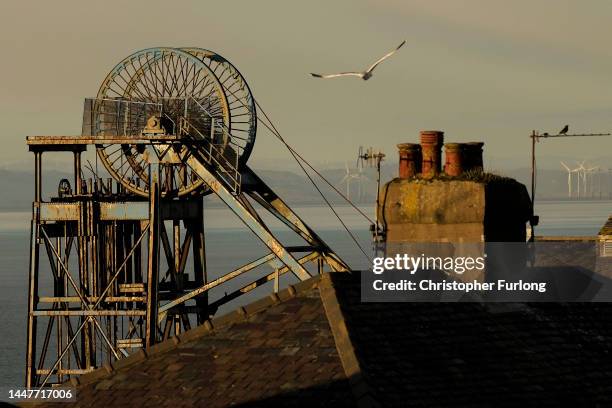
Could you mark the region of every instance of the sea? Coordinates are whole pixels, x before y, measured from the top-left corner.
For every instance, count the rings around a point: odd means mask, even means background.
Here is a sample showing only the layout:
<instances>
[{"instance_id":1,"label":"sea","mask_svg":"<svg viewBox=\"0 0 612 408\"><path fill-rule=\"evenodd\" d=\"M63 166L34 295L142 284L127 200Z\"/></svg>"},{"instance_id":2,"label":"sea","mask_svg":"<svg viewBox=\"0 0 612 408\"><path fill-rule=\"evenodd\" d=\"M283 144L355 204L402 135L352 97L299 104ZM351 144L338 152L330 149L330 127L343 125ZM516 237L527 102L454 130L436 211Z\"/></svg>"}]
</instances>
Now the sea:
<instances>
[{"instance_id":1,"label":"sea","mask_svg":"<svg viewBox=\"0 0 612 408\"><path fill-rule=\"evenodd\" d=\"M0 387L23 387L25 362L28 264L30 212L0 213L0 334ZM351 232L350 236L329 207L306 206L293 208L353 269L364 269L369 267L369 261L366 255L371 257L373 252L369 221L352 208L347 206L333 207ZM240 221L227 209L217 208L205 208L204 220L206 235L207 266L211 279L265 254L265 248L250 231L243 227ZM540 224L536 230L536 235L596 235L612 211L612 201L601 200L597 201L541 201L536 204L536 212L540 217ZM266 219L275 235L283 242L289 245L300 244L292 239L293 234L285 229L277 220ZM370 207L361 207L362 212L374 219L374 210ZM255 293L251 297L264 295Z\"/></svg>"}]
</instances>

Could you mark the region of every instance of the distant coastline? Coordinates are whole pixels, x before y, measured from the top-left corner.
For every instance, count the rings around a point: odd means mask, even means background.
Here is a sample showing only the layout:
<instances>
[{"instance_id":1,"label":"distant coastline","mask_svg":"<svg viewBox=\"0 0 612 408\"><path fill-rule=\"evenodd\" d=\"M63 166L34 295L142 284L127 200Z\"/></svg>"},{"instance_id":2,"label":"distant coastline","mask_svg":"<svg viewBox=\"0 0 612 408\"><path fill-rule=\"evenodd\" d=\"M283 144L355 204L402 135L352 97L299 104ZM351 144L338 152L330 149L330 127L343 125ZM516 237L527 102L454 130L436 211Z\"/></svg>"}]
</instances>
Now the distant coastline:
<instances>
[{"instance_id":1,"label":"distant coastline","mask_svg":"<svg viewBox=\"0 0 612 408\"><path fill-rule=\"evenodd\" d=\"M263 170L258 173L277 193L284 200L293 206L315 206L324 205L323 201L308 179L304 176L291 171L275 170ZM33 173L25 171L0 170L0 212L29 212L33 196ZM601 189L601 200L597 184L593 196L578 200L567 198L567 173L560 170L540 169L538 173L538 181L536 193L536 201L561 201L584 202L612 200L612 180L602 180ZM362 206L373 206L376 199L376 176L373 169L364 169L360 196L357 182L353 182L350 187L350 196L352 201ZM344 168L321 170L322 174L340 191L346 195L348 187L340 182L346 173ZM521 169L500 171L499 173L513 178L529 187L530 183L530 169ZM347 202L320 180L314 179L333 205L343 205ZM58 184L62 177L72 181L71 173L53 170L44 173L45 180L56 180ZM383 168L381 179L383 183L395 177L397 172L396 164L388 163ZM43 183L46 189L43 193L43 198L56 194L55 183ZM211 200L209 205L213 207L220 205Z\"/></svg>"}]
</instances>

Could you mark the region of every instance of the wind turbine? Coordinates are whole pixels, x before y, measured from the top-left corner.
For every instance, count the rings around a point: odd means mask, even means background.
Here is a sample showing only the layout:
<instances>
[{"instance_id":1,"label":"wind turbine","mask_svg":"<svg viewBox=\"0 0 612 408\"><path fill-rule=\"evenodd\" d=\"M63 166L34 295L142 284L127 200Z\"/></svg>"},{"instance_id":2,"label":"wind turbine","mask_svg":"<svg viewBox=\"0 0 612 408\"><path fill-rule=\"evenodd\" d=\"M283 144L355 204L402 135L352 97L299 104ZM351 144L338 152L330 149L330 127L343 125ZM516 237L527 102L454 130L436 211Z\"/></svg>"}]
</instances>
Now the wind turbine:
<instances>
[{"instance_id":1,"label":"wind turbine","mask_svg":"<svg viewBox=\"0 0 612 408\"><path fill-rule=\"evenodd\" d=\"M363 179L364 177L362 173L363 172L363 168L362 167L358 167L357 169L357 173L355 178L357 182L358 188L358 196L356 200L361 201L363 197Z\"/></svg>"},{"instance_id":2,"label":"wind turbine","mask_svg":"<svg viewBox=\"0 0 612 408\"><path fill-rule=\"evenodd\" d=\"M340 182L340 184L345 183L346 183L346 195L349 200L350 200L350 185L352 180L358 178L356 179L360 178L360 175L352 173L351 172L348 166L348 162L345 162L345 167L346 173L345 175ZM359 190L361 190L361 188L359 185Z\"/></svg>"},{"instance_id":3,"label":"wind turbine","mask_svg":"<svg viewBox=\"0 0 612 408\"><path fill-rule=\"evenodd\" d=\"M591 197L594 197L594 179L593 181L595 170L596 172L597 167L592 167L584 169L586 187L586 191L589 192Z\"/></svg>"},{"instance_id":4,"label":"wind turbine","mask_svg":"<svg viewBox=\"0 0 612 408\"><path fill-rule=\"evenodd\" d=\"M577 181L577 192L578 190L577 198L580 199L581 194L580 196L581 191L580 186L580 180L582 176L583 182L583 188L584 194L582 195L586 196L586 192L585 188L586 184L585 171L584 173L585 168L584 165L585 161L580 162L582 163L576 163L580 166L575 169L578 174Z\"/></svg>"},{"instance_id":5,"label":"wind turbine","mask_svg":"<svg viewBox=\"0 0 612 408\"><path fill-rule=\"evenodd\" d=\"M567 170L568 174L568 196L571 200L572 196L572 173L576 172L575 171L575 169L571 169L562 161L561 160L561 165Z\"/></svg>"},{"instance_id":6,"label":"wind turbine","mask_svg":"<svg viewBox=\"0 0 612 408\"><path fill-rule=\"evenodd\" d=\"M602 170L600 166L598 166L596 170L597 172L598 190L599 199L602 199L603 194L602 189Z\"/></svg>"}]
</instances>

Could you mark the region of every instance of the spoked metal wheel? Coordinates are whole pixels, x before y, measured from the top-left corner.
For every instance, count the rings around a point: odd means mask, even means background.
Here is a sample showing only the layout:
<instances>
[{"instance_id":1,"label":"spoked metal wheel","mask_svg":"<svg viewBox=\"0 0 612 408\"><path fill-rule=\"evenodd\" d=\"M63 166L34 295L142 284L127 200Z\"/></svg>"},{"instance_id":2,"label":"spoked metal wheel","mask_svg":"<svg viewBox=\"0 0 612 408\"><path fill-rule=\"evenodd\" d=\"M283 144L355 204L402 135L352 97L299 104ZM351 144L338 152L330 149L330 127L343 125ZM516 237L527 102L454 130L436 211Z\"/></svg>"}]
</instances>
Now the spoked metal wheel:
<instances>
[{"instance_id":1,"label":"spoked metal wheel","mask_svg":"<svg viewBox=\"0 0 612 408\"><path fill-rule=\"evenodd\" d=\"M239 147L242 153L240 157L240 164L244 164L250 156L255 140L257 125L257 116L255 103L250 89L246 81L239 71L226 59L212 51L200 48L190 47L181 49L193 55L206 64L217 77L223 87L227 99L231 124L232 144Z\"/></svg>"},{"instance_id":2,"label":"spoked metal wheel","mask_svg":"<svg viewBox=\"0 0 612 408\"><path fill-rule=\"evenodd\" d=\"M139 135L151 115L160 116L168 133L178 134L179 120L189 113L193 118L193 126L198 133L209 136L214 133L214 124L222 126L231 134L231 111L227 96L219 79L201 59L184 50L169 48L151 48L134 53L116 65L101 85L92 109L97 133L103 135ZM101 145L97 147L99 157L108 171L130 192L143 196L148 196L147 156L142 146L126 145ZM161 161L161 184L163 196L180 196L196 193L204 193L203 182L182 163L175 160ZM169 148L176 149L185 149L178 145ZM198 110L199 116L195 117L194 110Z\"/></svg>"}]
</instances>

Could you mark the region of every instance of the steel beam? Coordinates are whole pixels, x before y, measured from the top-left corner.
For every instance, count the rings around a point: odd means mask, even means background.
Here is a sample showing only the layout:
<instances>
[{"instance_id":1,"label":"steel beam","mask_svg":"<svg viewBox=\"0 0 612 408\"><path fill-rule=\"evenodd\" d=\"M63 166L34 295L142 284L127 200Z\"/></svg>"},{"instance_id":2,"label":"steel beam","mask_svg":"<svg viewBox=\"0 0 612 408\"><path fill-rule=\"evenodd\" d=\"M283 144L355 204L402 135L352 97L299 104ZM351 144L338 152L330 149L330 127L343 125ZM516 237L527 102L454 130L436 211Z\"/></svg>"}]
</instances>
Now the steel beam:
<instances>
[{"instance_id":1,"label":"steel beam","mask_svg":"<svg viewBox=\"0 0 612 408\"><path fill-rule=\"evenodd\" d=\"M300 280L308 280L311 276L282 245L267 228L263 226L235 196L231 194L228 188L222 184L216 176L210 171L192 154L185 160L192 169L217 195L244 223Z\"/></svg>"},{"instance_id":2,"label":"steel beam","mask_svg":"<svg viewBox=\"0 0 612 408\"><path fill-rule=\"evenodd\" d=\"M30 313L34 316L145 316L146 312L142 310L43 310L39 309L34 311Z\"/></svg>"},{"instance_id":3,"label":"steel beam","mask_svg":"<svg viewBox=\"0 0 612 408\"><path fill-rule=\"evenodd\" d=\"M249 184L244 190L262 206L311 245L318 248L322 253L329 266L335 271L340 272L345 272L350 270L349 266L341 260L319 236L269 187L246 165L242 172Z\"/></svg>"},{"instance_id":4,"label":"steel beam","mask_svg":"<svg viewBox=\"0 0 612 408\"><path fill-rule=\"evenodd\" d=\"M148 248L147 283L146 325L145 346L150 347L157 342L157 312L158 306L157 302L158 288L159 264L159 242L161 225L160 212L160 203L161 197L159 179L159 165L156 163L151 163L149 169L149 187L150 191L149 202L149 225Z\"/></svg>"},{"instance_id":5,"label":"steel beam","mask_svg":"<svg viewBox=\"0 0 612 408\"><path fill-rule=\"evenodd\" d=\"M269 254L242 266L230 272L215 280L205 284L178 298L170 302L159 307L159 311L160 315L159 320L160 321L168 310L193 298L201 294L246 272L250 271L275 259L277 255L273 254Z\"/></svg>"},{"instance_id":6,"label":"steel beam","mask_svg":"<svg viewBox=\"0 0 612 408\"><path fill-rule=\"evenodd\" d=\"M30 136L26 137L26 144L31 148L34 146L50 146L73 145L89 145L112 144L149 144L157 142L162 142L166 143L181 140L180 136L168 135L93 135L71 136L60 135L54 136Z\"/></svg>"},{"instance_id":7,"label":"steel beam","mask_svg":"<svg viewBox=\"0 0 612 408\"><path fill-rule=\"evenodd\" d=\"M290 271L289 267L285 266L275 271L244 286L239 289L229 293L212 303L210 305L211 310L216 311L221 305L225 304L234 299L257 288L258 287L277 278ZM321 256L319 253L313 252L299 259L300 264L305 264L305 263L317 260Z\"/></svg>"},{"instance_id":8,"label":"steel beam","mask_svg":"<svg viewBox=\"0 0 612 408\"><path fill-rule=\"evenodd\" d=\"M39 262L38 231L39 226L37 220L38 209L34 205L33 219L31 223L30 248L30 258L28 300L27 340L26 357L26 373L25 384L27 388L31 388L36 383L35 362L36 344L37 322L36 317L32 314L37 307L38 291Z\"/></svg>"}]
</instances>

